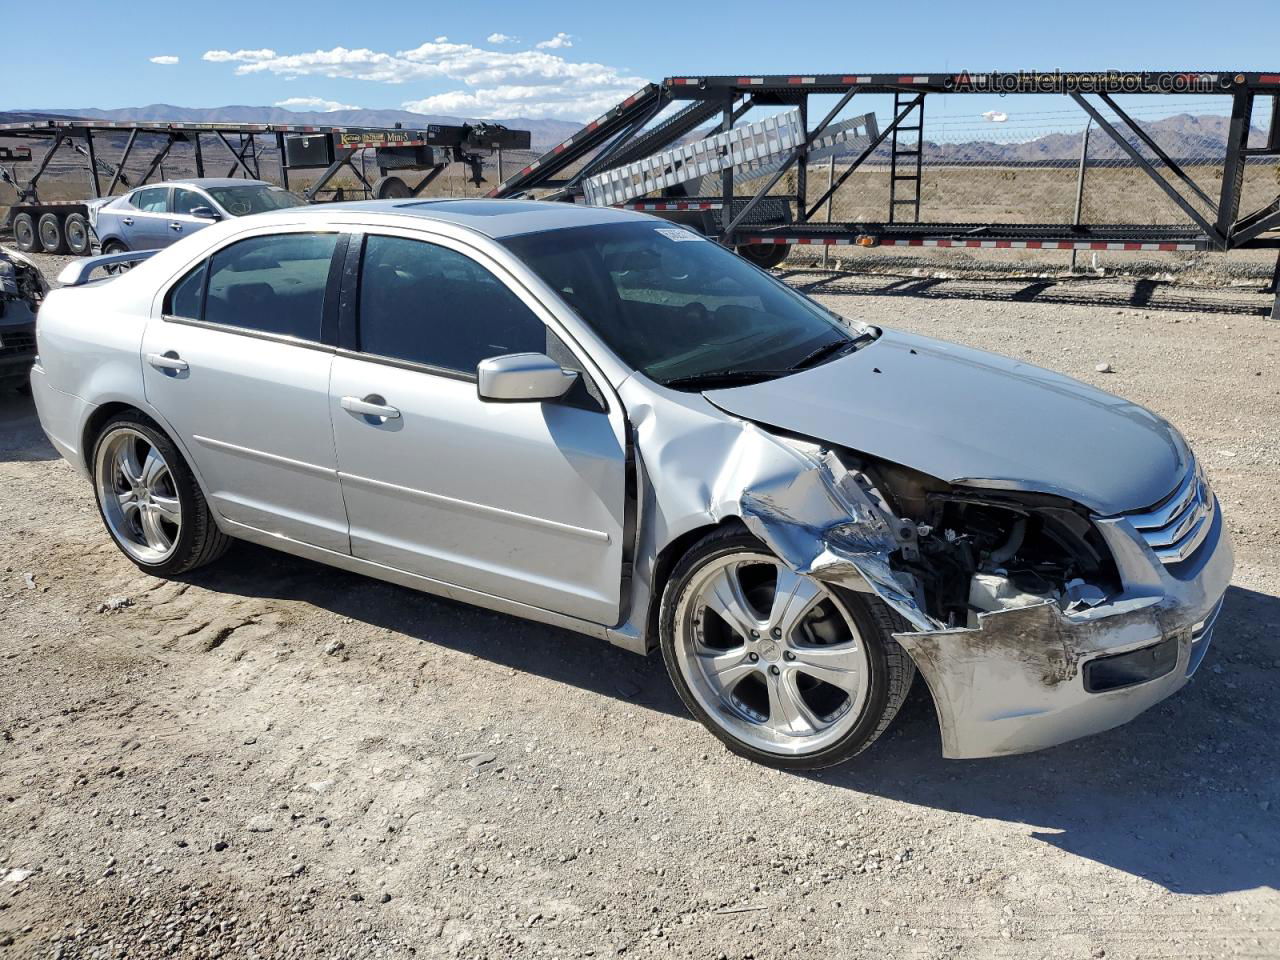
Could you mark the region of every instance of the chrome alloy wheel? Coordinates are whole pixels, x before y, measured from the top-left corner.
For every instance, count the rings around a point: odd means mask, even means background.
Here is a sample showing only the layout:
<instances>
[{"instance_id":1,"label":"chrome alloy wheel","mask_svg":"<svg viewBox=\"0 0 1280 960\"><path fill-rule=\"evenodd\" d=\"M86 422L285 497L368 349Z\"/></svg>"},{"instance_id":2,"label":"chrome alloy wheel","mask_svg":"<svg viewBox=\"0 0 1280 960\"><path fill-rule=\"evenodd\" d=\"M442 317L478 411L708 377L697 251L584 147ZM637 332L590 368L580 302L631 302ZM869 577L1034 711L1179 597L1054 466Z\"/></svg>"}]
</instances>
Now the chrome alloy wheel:
<instances>
[{"instance_id":1,"label":"chrome alloy wheel","mask_svg":"<svg viewBox=\"0 0 1280 960\"><path fill-rule=\"evenodd\" d=\"M690 690L705 712L731 736L761 751L784 755L809 754L839 740L856 725L866 703L871 666L867 649L849 611L830 589L810 577L798 575L768 553L735 552L713 559L695 573L680 598L675 613L677 662Z\"/></svg>"},{"instance_id":2,"label":"chrome alloy wheel","mask_svg":"<svg viewBox=\"0 0 1280 960\"><path fill-rule=\"evenodd\" d=\"M103 515L109 528L122 548L137 561L152 565L162 563L173 554L181 528L181 510L174 478L167 462L146 435L127 426L113 431L106 441L99 446L95 464L95 481Z\"/></svg>"}]
</instances>

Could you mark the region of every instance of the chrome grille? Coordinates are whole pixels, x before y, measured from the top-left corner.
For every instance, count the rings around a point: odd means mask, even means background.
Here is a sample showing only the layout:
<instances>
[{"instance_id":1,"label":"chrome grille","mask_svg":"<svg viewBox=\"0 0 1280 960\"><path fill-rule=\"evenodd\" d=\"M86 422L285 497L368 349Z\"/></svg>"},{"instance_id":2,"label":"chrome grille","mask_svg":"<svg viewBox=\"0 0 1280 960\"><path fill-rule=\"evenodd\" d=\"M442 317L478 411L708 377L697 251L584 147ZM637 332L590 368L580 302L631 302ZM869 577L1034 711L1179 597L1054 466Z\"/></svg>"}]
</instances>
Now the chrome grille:
<instances>
[{"instance_id":1,"label":"chrome grille","mask_svg":"<svg viewBox=\"0 0 1280 960\"><path fill-rule=\"evenodd\" d=\"M1204 540L1213 524L1214 499L1198 464L1194 463L1177 489L1151 510L1127 515L1129 521L1163 564L1176 564L1189 557Z\"/></svg>"}]
</instances>

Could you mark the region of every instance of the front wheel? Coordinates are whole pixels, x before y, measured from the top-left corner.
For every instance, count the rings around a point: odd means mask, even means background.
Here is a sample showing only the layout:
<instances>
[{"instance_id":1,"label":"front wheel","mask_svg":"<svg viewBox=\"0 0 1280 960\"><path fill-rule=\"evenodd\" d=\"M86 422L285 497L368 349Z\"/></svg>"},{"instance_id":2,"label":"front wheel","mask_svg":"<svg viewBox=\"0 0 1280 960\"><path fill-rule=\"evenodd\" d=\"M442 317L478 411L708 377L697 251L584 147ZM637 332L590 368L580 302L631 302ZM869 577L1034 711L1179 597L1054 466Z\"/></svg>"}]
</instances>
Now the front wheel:
<instances>
[{"instance_id":1,"label":"front wheel","mask_svg":"<svg viewBox=\"0 0 1280 960\"><path fill-rule=\"evenodd\" d=\"M213 561L226 550L231 540L217 528L201 490L174 443L149 420L136 413L121 413L107 422L94 444L94 486L100 513L106 528L122 552L141 569L156 576L174 576Z\"/></svg>"},{"instance_id":2,"label":"front wheel","mask_svg":"<svg viewBox=\"0 0 1280 960\"><path fill-rule=\"evenodd\" d=\"M843 762L865 749L888 727L900 708L914 676L913 662L890 635L901 627L880 600L841 590L792 571L748 532L728 528L705 537L678 563L663 594L659 636L668 672L687 709L732 751L763 764L786 769L817 769Z\"/></svg>"}]
</instances>

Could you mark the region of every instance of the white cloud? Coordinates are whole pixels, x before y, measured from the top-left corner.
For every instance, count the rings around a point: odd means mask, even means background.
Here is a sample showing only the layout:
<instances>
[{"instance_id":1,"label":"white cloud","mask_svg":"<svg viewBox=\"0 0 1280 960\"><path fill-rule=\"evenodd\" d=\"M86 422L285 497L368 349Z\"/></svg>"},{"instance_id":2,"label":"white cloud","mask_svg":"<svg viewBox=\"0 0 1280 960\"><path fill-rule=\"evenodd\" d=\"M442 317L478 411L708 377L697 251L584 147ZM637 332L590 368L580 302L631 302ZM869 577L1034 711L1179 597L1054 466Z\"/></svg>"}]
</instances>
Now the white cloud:
<instances>
[{"instance_id":1,"label":"white cloud","mask_svg":"<svg viewBox=\"0 0 1280 960\"><path fill-rule=\"evenodd\" d=\"M160 65L177 65L180 61L180 57L171 55L157 55L149 58L149 62Z\"/></svg>"},{"instance_id":2,"label":"white cloud","mask_svg":"<svg viewBox=\"0 0 1280 960\"><path fill-rule=\"evenodd\" d=\"M569 34L562 32L558 32L555 36L550 39L537 43L536 47L542 49L556 49L569 48L573 46L572 38Z\"/></svg>"},{"instance_id":3,"label":"white cloud","mask_svg":"<svg viewBox=\"0 0 1280 960\"><path fill-rule=\"evenodd\" d=\"M292 97L275 103L275 106L293 110L307 110L323 112L332 112L342 110L358 110L363 108L317 97Z\"/></svg>"},{"instance_id":4,"label":"white cloud","mask_svg":"<svg viewBox=\"0 0 1280 960\"><path fill-rule=\"evenodd\" d=\"M502 44L518 42L519 38L499 32L495 32L486 37L487 42L493 44Z\"/></svg>"},{"instance_id":5,"label":"white cloud","mask_svg":"<svg viewBox=\"0 0 1280 960\"><path fill-rule=\"evenodd\" d=\"M1002 123L1008 120L1008 116L1007 113L995 111L987 111L982 114L982 117L986 120L995 123Z\"/></svg>"},{"instance_id":6,"label":"white cloud","mask_svg":"<svg viewBox=\"0 0 1280 960\"><path fill-rule=\"evenodd\" d=\"M207 51L204 60L235 64L236 75L268 73L285 78L316 76L392 84L457 84L456 88L403 103L405 108L419 112L464 114L470 116L513 116L587 119L610 107L645 85L647 79L629 74L625 69L592 62L573 62L543 50L498 51L468 44L435 40L411 49L392 52L340 47L295 54L279 54L271 50Z\"/></svg>"},{"instance_id":7,"label":"white cloud","mask_svg":"<svg viewBox=\"0 0 1280 960\"><path fill-rule=\"evenodd\" d=\"M448 37L441 35L434 38L434 42L439 44L448 43Z\"/></svg>"},{"instance_id":8,"label":"white cloud","mask_svg":"<svg viewBox=\"0 0 1280 960\"><path fill-rule=\"evenodd\" d=\"M243 49L232 52L224 50L213 50L207 51L202 55L203 60L216 63L262 61L276 57L275 51L268 48L255 50L249 50Z\"/></svg>"}]
</instances>

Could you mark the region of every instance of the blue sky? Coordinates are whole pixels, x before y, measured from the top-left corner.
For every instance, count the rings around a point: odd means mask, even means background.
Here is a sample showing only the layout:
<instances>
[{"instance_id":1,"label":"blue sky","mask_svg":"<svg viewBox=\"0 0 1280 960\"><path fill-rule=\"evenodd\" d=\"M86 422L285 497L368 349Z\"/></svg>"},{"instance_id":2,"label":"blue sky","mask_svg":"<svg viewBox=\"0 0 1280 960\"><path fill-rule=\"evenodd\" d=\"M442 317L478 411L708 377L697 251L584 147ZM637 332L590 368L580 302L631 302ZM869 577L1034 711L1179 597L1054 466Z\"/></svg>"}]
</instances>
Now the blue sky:
<instances>
[{"instance_id":1,"label":"blue sky","mask_svg":"<svg viewBox=\"0 0 1280 960\"><path fill-rule=\"evenodd\" d=\"M216 5L142 2L130 4L130 16L99 31L78 27L58 34L57 64L84 64L85 70L47 70L49 29L7 51L3 108L123 107L159 102L195 107L235 104L292 106L297 109L396 108L469 116L590 119L647 80L674 74L1054 69L1219 69L1280 70L1280 3L1270 0L1067 5L1046 2L854 3L847 0L820 2L565 2L553 3L459 2L293 3L225 0ZM1033 123L1011 107L1016 99L974 98L948 109L956 122L990 111L1006 111L1015 125ZM102 2L58 0L57 19L72 26L100 23Z\"/></svg>"}]
</instances>

